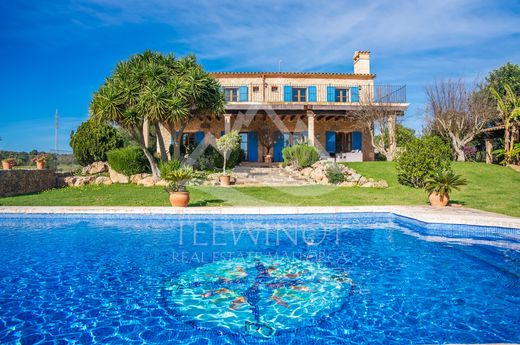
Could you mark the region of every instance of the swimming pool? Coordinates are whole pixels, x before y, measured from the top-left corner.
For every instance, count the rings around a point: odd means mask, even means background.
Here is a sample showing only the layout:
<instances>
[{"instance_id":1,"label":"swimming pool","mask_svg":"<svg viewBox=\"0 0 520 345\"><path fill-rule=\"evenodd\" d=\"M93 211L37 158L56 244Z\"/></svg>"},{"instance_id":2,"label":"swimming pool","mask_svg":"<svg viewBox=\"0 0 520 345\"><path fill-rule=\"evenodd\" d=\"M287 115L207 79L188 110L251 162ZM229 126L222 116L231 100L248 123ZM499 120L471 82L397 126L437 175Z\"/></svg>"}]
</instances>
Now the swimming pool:
<instances>
[{"instance_id":1,"label":"swimming pool","mask_svg":"<svg viewBox=\"0 0 520 345\"><path fill-rule=\"evenodd\" d=\"M387 213L358 213L351 214L241 216L161 215L0 215L0 343L32 343L60 340L85 343L267 344L419 344L520 342L520 230L456 225L428 224Z\"/></svg>"}]
</instances>

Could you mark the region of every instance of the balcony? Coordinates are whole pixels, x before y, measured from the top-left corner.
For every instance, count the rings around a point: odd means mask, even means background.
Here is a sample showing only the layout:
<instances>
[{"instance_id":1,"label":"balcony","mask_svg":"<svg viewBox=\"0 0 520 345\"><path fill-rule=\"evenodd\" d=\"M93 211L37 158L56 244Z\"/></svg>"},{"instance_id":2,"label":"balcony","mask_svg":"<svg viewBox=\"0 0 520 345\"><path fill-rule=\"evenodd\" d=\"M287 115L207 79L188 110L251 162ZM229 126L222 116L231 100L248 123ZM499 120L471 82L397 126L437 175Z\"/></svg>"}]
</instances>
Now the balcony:
<instances>
[{"instance_id":1,"label":"balcony","mask_svg":"<svg viewBox=\"0 0 520 345\"><path fill-rule=\"evenodd\" d=\"M287 106L291 105L298 106L306 105L345 106L359 106L359 104L375 103L386 104L406 104L406 85L337 85L324 84L302 85L297 84L279 85L265 83L264 85L258 84L224 85L222 87L228 105L247 105L262 104L283 105Z\"/></svg>"}]
</instances>

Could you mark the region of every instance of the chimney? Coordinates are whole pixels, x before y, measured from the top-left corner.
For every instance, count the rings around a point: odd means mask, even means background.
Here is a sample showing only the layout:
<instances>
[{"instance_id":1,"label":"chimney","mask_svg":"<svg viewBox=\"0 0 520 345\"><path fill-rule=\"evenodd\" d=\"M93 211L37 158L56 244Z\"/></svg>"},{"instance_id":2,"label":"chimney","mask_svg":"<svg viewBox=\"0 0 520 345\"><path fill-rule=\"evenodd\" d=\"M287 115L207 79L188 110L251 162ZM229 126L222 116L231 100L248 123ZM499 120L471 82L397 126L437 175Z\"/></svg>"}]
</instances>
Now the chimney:
<instances>
[{"instance_id":1,"label":"chimney","mask_svg":"<svg viewBox=\"0 0 520 345\"><path fill-rule=\"evenodd\" d=\"M354 74L370 74L370 51L355 51L354 54L353 58L354 64Z\"/></svg>"}]
</instances>

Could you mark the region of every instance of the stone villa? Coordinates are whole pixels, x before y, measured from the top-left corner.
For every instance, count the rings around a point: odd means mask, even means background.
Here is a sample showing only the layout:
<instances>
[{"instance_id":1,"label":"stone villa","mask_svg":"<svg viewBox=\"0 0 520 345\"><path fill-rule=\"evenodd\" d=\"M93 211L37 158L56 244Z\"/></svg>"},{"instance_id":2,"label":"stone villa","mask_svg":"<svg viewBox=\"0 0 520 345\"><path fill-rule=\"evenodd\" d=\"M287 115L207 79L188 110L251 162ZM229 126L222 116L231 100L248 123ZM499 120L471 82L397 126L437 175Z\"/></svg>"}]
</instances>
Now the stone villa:
<instances>
[{"instance_id":1,"label":"stone villa","mask_svg":"<svg viewBox=\"0 0 520 345\"><path fill-rule=\"evenodd\" d=\"M211 74L221 83L226 101L226 112L223 116L202 118L192 121L185 130L183 140L185 145L197 144L213 135L217 138L228 131L237 130L241 136L241 146L245 153L245 161L262 162L267 152L258 139L258 131L269 126L280 133L270 153L275 161L282 161L282 148L303 139L307 140L320 149L323 157L334 156L345 161L359 161L374 160L374 150L372 146L368 124L353 120L352 112L368 102L394 108L396 116L402 115L408 106L405 86L379 85L374 83L376 76L370 72L370 51L356 51L353 58L354 66L354 73L294 72L216 72ZM171 142L171 136L164 127L162 131L165 142Z\"/></svg>"}]
</instances>

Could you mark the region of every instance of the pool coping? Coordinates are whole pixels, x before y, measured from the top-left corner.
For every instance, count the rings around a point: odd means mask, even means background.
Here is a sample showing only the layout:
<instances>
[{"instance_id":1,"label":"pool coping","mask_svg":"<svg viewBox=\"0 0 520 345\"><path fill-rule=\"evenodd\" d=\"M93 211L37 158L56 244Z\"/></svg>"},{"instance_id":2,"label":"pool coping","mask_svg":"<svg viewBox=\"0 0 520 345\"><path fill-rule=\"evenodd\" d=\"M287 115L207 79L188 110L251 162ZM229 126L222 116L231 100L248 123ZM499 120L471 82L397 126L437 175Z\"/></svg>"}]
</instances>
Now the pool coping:
<instances>
[{"instance_id":1,"label":"pool coping","mask_svg":"<svg viewBox=\"0 0 520 345\"><path fill-rule=\"evenodd\" d=\"M357 213L389 213L414 219L427 223L454 224L501 227L520 229L520 218L514 217L462 207L458 208L453 207L437 208L425 206L297 206L219 207L193 207L183 208L161 207L91 206L0 206L0 213L15 214L132 214L155 215L245 215L316 214Z\"/></svg>"}]
</instances>

